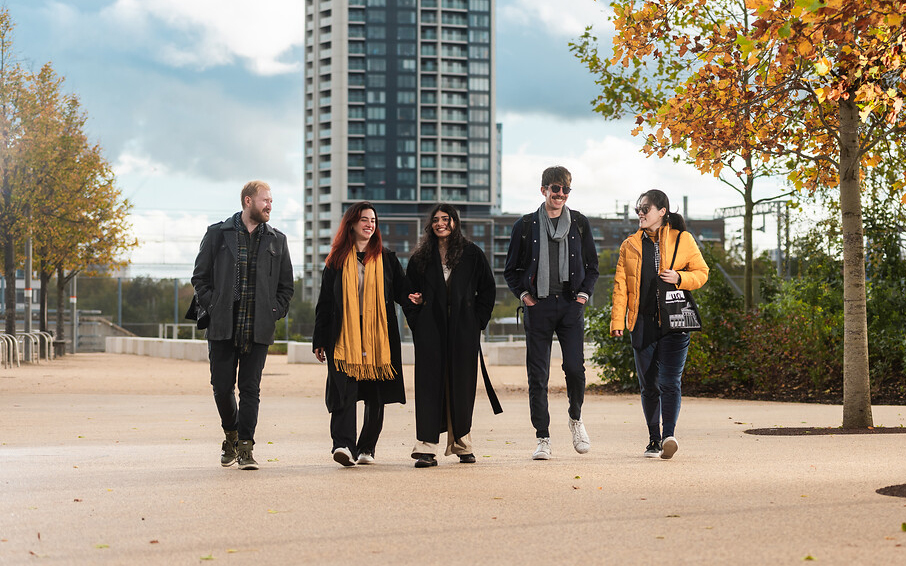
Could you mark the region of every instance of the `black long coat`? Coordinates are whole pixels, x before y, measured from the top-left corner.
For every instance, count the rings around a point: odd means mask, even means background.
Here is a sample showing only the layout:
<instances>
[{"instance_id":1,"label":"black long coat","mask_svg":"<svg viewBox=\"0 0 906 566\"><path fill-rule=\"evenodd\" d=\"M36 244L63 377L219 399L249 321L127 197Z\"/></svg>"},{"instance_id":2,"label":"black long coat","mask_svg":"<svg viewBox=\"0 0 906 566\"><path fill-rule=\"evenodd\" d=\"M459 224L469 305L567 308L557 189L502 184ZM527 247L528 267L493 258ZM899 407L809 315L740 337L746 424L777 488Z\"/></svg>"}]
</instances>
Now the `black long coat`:
<instances>
[{"instance_id":1,"label":"black long coat","mask_svg":"<svg viewBox=\"0 0 906 566\"><path fill-rule=\"evenodd\" d=\"M407 317L415 345L415 384L417 440L438 443L440 433L446 430L444 373L449 375L450 404L453 431L456 438L461 438L470 432L476 394L480 333L488 324L495 302L496 288L492 272L484 253L475 244L469 243L464 249L460 260L451 273L449 281L449 296L443 275L439 252L435 253L423 272L411 262L406 270L413 292L422 292L423 304L418 307L407 309Z\"/></svg>"},{"instance_id":2,"label":"black long coat","mask_svg":"<svg viewBox=\"0 0 906 566\"><path fill-rule=\"evenodd\" d=\"M323 269L320 293L315 312L315 325L312 342L313 349L324 348L327 358L328 373L326 389L326 403L329 413L341 408L354 393L357 399L362 400L364 388L359 388L357 381L335 367L333 353L341 331L343 316L342 269L334 269L328 266ZM383 404L406 402L402 368L401 341L394 302L404 305L409 303L409 287L400 263L394 252L384 248L382 254L384 277L384 295L391 355L391 363L395 372L393 379L370 382L378 386Z\"/></svg>"}]
</instances>

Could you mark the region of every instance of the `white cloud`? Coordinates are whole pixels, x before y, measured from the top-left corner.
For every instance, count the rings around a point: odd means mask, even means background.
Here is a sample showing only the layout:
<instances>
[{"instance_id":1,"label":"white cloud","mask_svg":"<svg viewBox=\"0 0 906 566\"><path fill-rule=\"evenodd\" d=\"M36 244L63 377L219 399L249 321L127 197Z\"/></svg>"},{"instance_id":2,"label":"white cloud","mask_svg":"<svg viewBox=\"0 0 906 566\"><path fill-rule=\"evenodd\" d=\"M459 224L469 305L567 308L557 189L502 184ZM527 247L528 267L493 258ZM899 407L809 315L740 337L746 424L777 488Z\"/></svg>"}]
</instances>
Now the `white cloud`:
<instances>
[{"instance_id":1,"label":"white cloud","mask_svg":"<svg viewBox=\"0 0 906 566\"><path fill-rule=\"evenodd\" d=\"M144 27L150 20L156 21L179 33L179 41L165 40L158 45L158 54L167 63L177 67L205 68L230 64L237 58L242 59L251 71L260 75L271 75L297 72L301 67L301 60L293 60L293 50L304 42L304 3L297 0L268 0L256 2L241 0L118 0L103 12L113 21L137 29Z\"/></svg>"},{"instance_id":2,"label":"white cloud","mask_svg":"<svg viewBox=\"0 0 906 566\"><path fill-rule=\"evenodd\" d=\"M134 140L127 143L123 151L117 156L116 160L113 164L113 169L117 175L161 176L170 174L168 167L163 163L154 161L153 159L139 148L137 143Z\"/></svg>"},{"instance_id":3,"label":"white cloud","mask_svg":"<svg viewBox=\"0 0 906 566\"><path fill-rule=\"evenodd\" d=\"M559 0L555 2L548 0L513 0L506 3L501 2L498 8L499 25L511 27L521 27L532 33L544 33L557 36L572 38L580 36L588 25L594 24L596 28L605 26L610 10L606 3L589 0Z\"/></svg>"}]
</instances>

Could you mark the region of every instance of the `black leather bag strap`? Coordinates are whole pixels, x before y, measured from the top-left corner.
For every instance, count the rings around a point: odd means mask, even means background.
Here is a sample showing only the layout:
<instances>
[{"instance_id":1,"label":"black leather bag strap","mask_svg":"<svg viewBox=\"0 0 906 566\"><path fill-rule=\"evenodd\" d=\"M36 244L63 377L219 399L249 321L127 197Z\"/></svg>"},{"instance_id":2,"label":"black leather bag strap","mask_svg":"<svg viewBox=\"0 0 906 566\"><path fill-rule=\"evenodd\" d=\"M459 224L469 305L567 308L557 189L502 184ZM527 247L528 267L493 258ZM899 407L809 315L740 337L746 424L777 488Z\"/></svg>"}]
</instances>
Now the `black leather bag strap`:
<instances>
[{"instance_id":1,"label":"black leather bag strap","mask_svg":"<svg viewBox=\"0 0 906 566\"><path fill-rule=\"evenodd\" d=\"M678 246L679 240L681 236L684 231L680 229L680 232L677 237L675 244L674 254L673 255L669 270L670 269L672 270L674 265L678 250Z\"/></svg>"}]
</instances>

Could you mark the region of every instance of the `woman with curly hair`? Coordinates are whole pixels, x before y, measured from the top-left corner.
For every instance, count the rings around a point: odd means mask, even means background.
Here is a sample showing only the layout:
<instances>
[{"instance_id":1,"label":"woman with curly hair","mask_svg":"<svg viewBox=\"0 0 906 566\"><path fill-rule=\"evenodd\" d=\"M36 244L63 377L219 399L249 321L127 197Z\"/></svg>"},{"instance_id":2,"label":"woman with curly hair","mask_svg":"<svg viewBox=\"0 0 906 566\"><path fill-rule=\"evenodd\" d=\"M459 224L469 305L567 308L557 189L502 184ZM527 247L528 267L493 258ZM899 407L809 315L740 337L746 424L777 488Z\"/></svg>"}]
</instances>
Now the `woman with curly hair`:
<instances>
[{"instance_id":1,"label":"woman with curly hair","mask_svg":"<svg viewBox=\"0 0 906 566\"><path fill-rule=\"evenodd\" d=\"M415 344L416 443L412 455L418 468L437 466L436 456L441 431L447 432L446 455L457 454L461 463L475 463L475 458L470 435L476 391L480 334L490 319L496 297L496 287L491 269L482 250L463 236L457 208L441 202L430 211L421 241L411 256L407 269L407 277L414 292L408 296L416 307L408 309L406 314ZM501 412L489 380L485 374L485 384L496 414Z\"/></svg>"},{"instance_id":2,"label":"woman with curly hair","mask_svg":"<svg viewBox=\"0 0 906 566\"><path fill-rule=\"evenodd\" d=\"M320 363L328 360L326 402L330 417L330 428L333 444L333 459L344 466L373 463L376 445L382 428L385 403L405 403L400 337L393 302L407 303L408 287L401 265L395 254L383 247L375 207L366 201L351 206L344 214L327 258L315 313L315 327L312 340L313 352ZM356 404L358 400L364 401L365 407L362 429L356 441Z\"/></svg>"}]
</instances>

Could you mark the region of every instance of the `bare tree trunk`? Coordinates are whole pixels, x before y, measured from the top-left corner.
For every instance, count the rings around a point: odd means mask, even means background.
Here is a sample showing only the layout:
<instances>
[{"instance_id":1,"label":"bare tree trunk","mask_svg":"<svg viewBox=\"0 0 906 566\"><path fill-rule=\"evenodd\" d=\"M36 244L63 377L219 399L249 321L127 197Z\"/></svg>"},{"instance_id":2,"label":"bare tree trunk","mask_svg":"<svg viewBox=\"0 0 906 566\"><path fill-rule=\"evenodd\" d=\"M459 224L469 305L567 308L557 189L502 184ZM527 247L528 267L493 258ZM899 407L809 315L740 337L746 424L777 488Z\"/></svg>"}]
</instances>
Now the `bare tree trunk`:
<instances>
[{"instance_id":1,"label":"bare tree trunk","mask_svg":"<svg viewBox=\"0 0 906 566\"><path fill-rule=\"evenodd\" d=\"M754 282L753 237L753 179L750 174L746 179L745 183L744 202L745 208L743 233L744 231L744 307L747 312L754 307ZM747 166L751 169L751 158L746 159Z\"/></svg>"},{"instance_id":2,"label":"bare tree trunk","mask_svg":"<svg viewBox=\"0 0 906 566\"><path fill-rule=\"evenodd\" d=\"M4 263L3 271L6 283L5 288L5 295L4 299L6 308L5 319L5 334L16 335L16 280L15 257L15 241L11 233L3 235Z\"/></svg>"},{"instance_id":3,"label":"bare tree trunk","mask_svg":"<svg viewBox=\"0 0 906 566\"><path fill-rule=\"evenodd\" d=\"M844 367L843 428L867 428L873 425L870 395L867 319L863 225L861 202L858 125L859 125L858 109L852 100L840 102L839 114L840 132L840 199L842 218L844 285Z\"/></svg>"},{"instance_id":4,"label":"bare tree trunk","mask_svg":"<svg viewBox=\"0 0 906 566\"><path fill-rule=\"evenodd\" d=\"M39 329L44 332L49 332L48 319L48 284L49 286L51 276L46 271L45 267L42 262L40 274L40 287L39 300L40 304L39 315Z\"/></svg>"},{"instance_id":5,"label":"bare tree trunk","mask_svg":"<svg viewBox=\"0 0 906 566\"><path fill-rule=\"evenodd\" d=\"M62 269L58 268L57 273L57 284L56 282L57 291L56 334L56 340L65 340L65 304L64 299L67 280L64 278Z\"/></svg>"}]
</instances>

